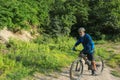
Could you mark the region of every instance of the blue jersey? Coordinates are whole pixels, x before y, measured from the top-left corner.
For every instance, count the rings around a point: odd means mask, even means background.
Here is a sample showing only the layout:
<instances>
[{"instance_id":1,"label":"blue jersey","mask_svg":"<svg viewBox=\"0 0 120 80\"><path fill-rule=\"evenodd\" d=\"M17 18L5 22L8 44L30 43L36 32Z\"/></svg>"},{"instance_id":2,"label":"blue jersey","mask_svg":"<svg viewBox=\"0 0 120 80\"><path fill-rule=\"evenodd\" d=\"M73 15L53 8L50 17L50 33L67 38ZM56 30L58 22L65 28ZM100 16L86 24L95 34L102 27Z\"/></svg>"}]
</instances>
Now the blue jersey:
<instances>
[{"instance_id":1,"label":"blue jersey","mask_svg":"<svg viewBox=\"0 0 120 80\"><path fill-rule=\"evenodd\" d=\"M93 53L94 49L94 42L92 40L91 36L89 34L85 34L84 36L79 38L77 42L76 41L75 46L80 45L78 44L82 43L84 49L82 50L86 53Z\"/></svg>"}]
</instances>

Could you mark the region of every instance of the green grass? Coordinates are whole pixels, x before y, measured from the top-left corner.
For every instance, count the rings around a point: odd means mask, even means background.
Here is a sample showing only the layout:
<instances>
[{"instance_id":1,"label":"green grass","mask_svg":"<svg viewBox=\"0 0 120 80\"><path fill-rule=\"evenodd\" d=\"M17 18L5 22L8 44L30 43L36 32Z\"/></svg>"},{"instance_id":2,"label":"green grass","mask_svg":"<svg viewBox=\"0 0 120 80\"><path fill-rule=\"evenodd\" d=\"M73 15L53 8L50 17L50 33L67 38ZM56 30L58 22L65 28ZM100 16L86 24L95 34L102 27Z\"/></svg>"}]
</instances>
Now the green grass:
<instances>
[{"instance_id":1,"label":"green grass","mask_svg":"<svg viewBox=\"0 0 120 80\"><path fill-rule=\"evenodd\" d=\"M60 71L62 67L68 66L73 60L75 58L73 52L72 53L71 49L73 45L74 39L65 37L61 38L51 39L50 37L50 39L46 41L45 38L41 37L38 37L40 38L30 42L25 42L17 40L15 40L11 39L9 43L11 46L10 48L6 48L5 46L1 44L1 50L3 49L9 51L6 54L2 53L1 52L0 59L0 72L2 72L0 78L0 80L21 80L23 77L34 74L34 72L39 72L44 73L54 71Z\"/></svg>"},{"instance_id":2,"label":"green grass","mask_svg":"<svg viewBox=\"0 0 120 80\"><path fill-rule=\"evenodd\" d=\"M120 66L120 54L116 54L110 58L107 63L110 67L115 68Z\"/></svg>"},{"instance_id":3,"label":"green grass","mask_svg":"<svg viewBox=\"0 0 120 80\"><path fill-rule=\"evenodd\" d=\"M119 43L115 43L111 42L110 43L105 41L95 41L96 45L97 45L96 48L96 55L99 55L100 56L105 60L106 64L112 68L115 68L120 66L120 54L113 51L117 50L115 47L116 45L117 47ZM116 53L116 54L115 55L115 53Z\"/></svg>"},{"instance_id":4,"label":"green grass","mask_svg":"<svg viewBox=\"0 0 120 80\"><path fill-rule=\"evenodd\" d=\"M120 77L120 72L116 71L112 71L111 74L117 77Z\"/></svg>"},{"instance_id":5,"label":"green grass","mask_svg":"<svg viewBox=\"0 0 120 80\"><path fill-rule=\"evenodd\" d=\"M74 59L77 58L77 57L79 53L77 52L72 51L71 49L76 41L72 38L66 37L53 38L55 39L49 38L49 39L42 36L41 36L36 39L30 42L25 42L17 40L11 39L8 44L12 46L9 48L8 49L5 45L1 44L0 49L1 50L0 57L0 80L20 80L25 77L28 76L35 74L33 73L35 72L46 73L54 71L59 71L64 67L69 66ZM106 50L105 48L101 47L96 47L96 55L98 55L102 57L106 61L109 66L114 68L120 64L120 56L118 55L113 56L115 57L109 58L111 57L113 53ZM78 50L81 50L82 48L81 44L80 46L77 47ZM6 53L4 52L5 50L6 52ZM3 52L1 51L4 50Z\"/></svg>"},{"instance_id":6,"label":"green grass","mask_svg":"<svg viewBox=\"0 0 120 80\"><path fill-rule=\"evenodd\" d=\"M117 77L120 77L120 73L118 69L119 67L120 69L120 54L118 53L114 54L114 50L115 50L117 49L113 46L118 46L119 44L119 42L115 43L111 42L110 43L106 42L104 44L104 41L99 41L101 42L97 41L99 42L95 41L97 42L97 46L100 46L96 48L96 54L102 57L107 65L115 70L111 72L111 74Z\"/></svg>"},{"instance_id":7,"label":"green grass","mask_svg":"<svg viewBox=\"0 0 120 80\"><path fill-rule=\"evenodd\" d=\"M104 40L99 40L94 42L96 43L94 44L104 44L108 42Z\"/></svg>"}]
</instances>

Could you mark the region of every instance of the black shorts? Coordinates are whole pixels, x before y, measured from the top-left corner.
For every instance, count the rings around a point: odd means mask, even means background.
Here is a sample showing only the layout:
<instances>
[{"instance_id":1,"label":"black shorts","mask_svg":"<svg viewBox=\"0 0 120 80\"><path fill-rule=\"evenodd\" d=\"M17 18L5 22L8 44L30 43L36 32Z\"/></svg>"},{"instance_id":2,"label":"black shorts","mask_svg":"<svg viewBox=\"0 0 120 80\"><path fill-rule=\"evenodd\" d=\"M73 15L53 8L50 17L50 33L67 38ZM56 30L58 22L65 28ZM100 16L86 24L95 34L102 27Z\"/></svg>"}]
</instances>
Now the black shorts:
<instances>
[{"instance_id":1,"label":"black shorts","mask_svg":"<svg viewBox=\"0 0 120 80\"><path fill-rule=\"evenodd\" d=\"M94 52L92 53L86 53L82 51L81 50L80 55L86 55L88 59L88 60L93 61L94 61Z\"/></svg>"}]
</instances>

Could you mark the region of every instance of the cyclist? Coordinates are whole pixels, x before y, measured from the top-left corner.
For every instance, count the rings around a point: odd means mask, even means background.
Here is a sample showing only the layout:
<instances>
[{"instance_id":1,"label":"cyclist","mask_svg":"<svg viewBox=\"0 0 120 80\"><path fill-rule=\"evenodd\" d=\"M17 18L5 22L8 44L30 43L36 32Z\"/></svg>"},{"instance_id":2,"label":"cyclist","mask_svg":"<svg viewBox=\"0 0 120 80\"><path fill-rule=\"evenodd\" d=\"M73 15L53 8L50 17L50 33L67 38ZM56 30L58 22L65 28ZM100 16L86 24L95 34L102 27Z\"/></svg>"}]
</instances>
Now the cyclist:
<instances>
[{"instance_id":1,"label":"cyclist","mask_svg":"<svg viewBox=\"0 0 120 80\"><path fill-rule=\"evenodd\" d=\"M80 38L78 40L75 44L73 48L74 52L76 50L75 47L76 49L76 45L77 47L81 42L83 46L83 50L81 51L79 56L83 57L86 62L84 63L89 64L89 62L90 60L93 67L92 71L92 75L95 75L96 68L96 64L94 58L94 50L95 46L94 48L94 43L90 35L86 33L85 32L85 28L81 27L78 29L78 32L80 36ZM83 56L87 55L87 58ZM88 62L88 60L89 60L89 61ZM89 70L89 67L88 68Z\"/></svg>"}]
</instances>

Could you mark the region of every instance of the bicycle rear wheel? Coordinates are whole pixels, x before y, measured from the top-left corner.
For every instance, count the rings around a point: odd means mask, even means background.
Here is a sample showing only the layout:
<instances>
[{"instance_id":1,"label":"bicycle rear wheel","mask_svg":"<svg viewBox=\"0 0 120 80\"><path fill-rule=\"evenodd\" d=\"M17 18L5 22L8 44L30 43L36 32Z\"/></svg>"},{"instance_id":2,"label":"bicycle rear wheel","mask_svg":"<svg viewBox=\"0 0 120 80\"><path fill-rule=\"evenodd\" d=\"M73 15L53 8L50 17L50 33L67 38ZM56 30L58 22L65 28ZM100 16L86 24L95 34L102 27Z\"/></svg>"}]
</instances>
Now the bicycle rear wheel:
<instances>
[{"instance_id":1,"label":"bicycle rear wheel","mask_svg":"<svg viewBox=\"0 0 120 80\"><path fill-rule=\"evenodd\" d=\"M99 75L103 72L104 67L104 63L101 57L97 56L95 56L96 68L96 74Z\"/></svg>"},{"instance_id":2,"label":"bicycle rear wheel","mask_svg":"<svg viewBox=\"0 0 120 80\"><path fill-rule=\"evenodd\" d=\"M73 80L79 80L80 79L83 72L83 64L81 60L79 59L75 60L71 65L70 72L70 79Z\"/></svg>"}]
</instances>

